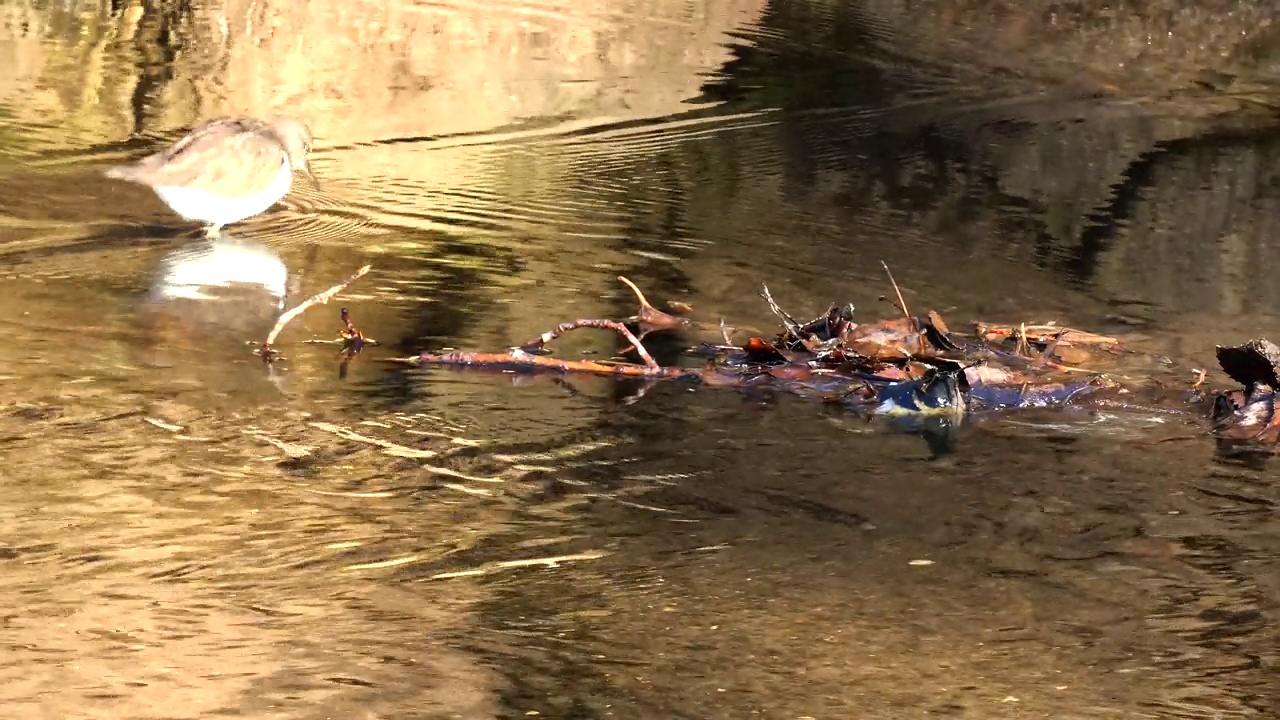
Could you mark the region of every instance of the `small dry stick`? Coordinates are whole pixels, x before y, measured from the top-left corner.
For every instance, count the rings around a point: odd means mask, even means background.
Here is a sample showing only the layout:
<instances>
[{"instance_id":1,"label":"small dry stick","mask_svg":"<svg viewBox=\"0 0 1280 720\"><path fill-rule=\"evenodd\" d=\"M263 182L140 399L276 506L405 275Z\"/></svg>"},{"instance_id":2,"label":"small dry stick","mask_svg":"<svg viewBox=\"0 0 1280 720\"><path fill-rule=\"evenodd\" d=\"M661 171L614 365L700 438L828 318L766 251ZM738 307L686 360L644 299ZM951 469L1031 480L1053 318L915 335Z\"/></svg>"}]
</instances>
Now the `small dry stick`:
<instances>
[{"instance_id":1,"label":"small dry stick","mask_svg":"<svg viewBox=\"0 0 1280 720\"><path fill-rule=\"evenodd\" d=\"M268 364L276 358L276 354L271 347L279 334L290 321L312 306L319 304L326 304L335 296L356 280L371 271L371 265L365 265L356 272L338 284L322 292L310 297L298 305L282 314L259 351Z\"/></svg>"},{"instance_id":2,"label":"small dry stick","mask_svg":"<svg viewBox=\"0 0 1280 720\"><path fill-rule=\"evenodd\" d=\"M911 316L900 289L893 276L886 262L882 260L881 263L895 292L898 302L898 307L903 313L906 318L910 320Z\"/></svg>"},{"instance_id":3,"label":"small dry stick","mask_svg":"<svg viewBox=\"0 0 1280 720\"><path fill-rule=\"evenodd\" d=\"M639 308L633 319L641 325L640 339L653 330L666 330L678 328L689 324L686 319L677 317L653 307L639 288L625 276L619 276L617 279L629 287L637 297Z\"/></svg>"},{"instance_id":4,"label":"small dry stick","mask_svg":"<svg viewBox=\"0 0 1280 720\"><path fill-rule=\"evenodd\" d=\"M1016 346L1016 352L1021 355L1025 356L1029 356L1030 352L1026 336L1026 327L1025 323L1021 323Z\"/></svg>"},{"instance_id":5,"label":"small dry stick","mask_svg":"<svg viewBox=\"0 0 1280 720\"><path fill-rule=\"evenodd\" d=\"M800 332L802 326L775 302L766 284L762 284L760 295L768 304L772 312L779 317L790 334L798 340L802 339Z\"/></svg>"},{"instance_id":6,"label":"small dry stick","mask_svg":"<svg viewBox=\"0 0 1280 720\"><path fill-rule=\"evenodd\" d=\"M630 280L624 276L618 276L618 280L627 285L637 297L639 304L643 307L652 307L643 292Z\"/></svg>"}]
</instances>

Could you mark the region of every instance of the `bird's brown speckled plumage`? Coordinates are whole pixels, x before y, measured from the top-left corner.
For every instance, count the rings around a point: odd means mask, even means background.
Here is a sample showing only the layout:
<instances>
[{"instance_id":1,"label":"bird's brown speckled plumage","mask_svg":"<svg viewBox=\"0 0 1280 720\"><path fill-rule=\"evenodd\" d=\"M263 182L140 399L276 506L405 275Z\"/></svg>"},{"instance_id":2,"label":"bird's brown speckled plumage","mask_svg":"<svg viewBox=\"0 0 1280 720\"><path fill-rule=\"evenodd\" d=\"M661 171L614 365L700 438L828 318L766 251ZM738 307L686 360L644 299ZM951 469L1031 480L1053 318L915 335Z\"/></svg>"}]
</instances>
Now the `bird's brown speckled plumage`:
<instances>
[{"instance_id":1,"label":"bird's brown speckled plumage","mask_svg":"<svg viewBox=\"0 0 1280 720\"><path fill-rule=\"evenodd\" d=\"M306 125L290 118L279 118L269 121L240 117L213 119L194 128L172 146L127 165L113 167L107 171L107 176L153 186L181 186L222 195L236 195L257 192L268 186L287 157L295 170L307 172L306 158L313 137Z\"/></svg>"},{"instance_id":2,"label":"bird's brown speckled plumage","mask_svg":"<svg viewBox=\"0 0 1280 720\"><path fill-rule=\"evenodd\" d=\"M109 168L105 173L109 177L151 186L171 208L186 218L204 220L208 234L217 234L224 223L235 222L263 211L288 192L294 172L303 172L315 183L307 161L313 136L307 125L293 118L281 117L264 120L246 117L223 117L204 122L167 148L129 164Z\"/></svg>"}]
</instances>

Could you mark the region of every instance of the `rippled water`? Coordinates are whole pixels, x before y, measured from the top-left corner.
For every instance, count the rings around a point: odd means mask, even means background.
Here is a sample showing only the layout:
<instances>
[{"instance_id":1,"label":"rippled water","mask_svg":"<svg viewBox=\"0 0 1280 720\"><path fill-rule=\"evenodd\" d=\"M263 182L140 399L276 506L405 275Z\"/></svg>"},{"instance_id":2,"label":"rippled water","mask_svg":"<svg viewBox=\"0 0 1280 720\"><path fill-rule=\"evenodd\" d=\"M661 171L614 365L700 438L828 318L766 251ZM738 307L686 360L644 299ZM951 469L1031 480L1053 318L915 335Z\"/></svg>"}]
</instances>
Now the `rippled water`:
<instances>
[{"instance_id":1,"label":"rippled water","mask_svg":"<svg viewBox=\"0 0 1280 720\"><path fill-rule=\"evenodd\" d=\"M1273 269L1280 141L1268 122L1201 97L1062 76L1007 31L1008 46L932 43L935 31L967 38L950 14L931 25L886 3L634 0L626 2L351 3L227 0L226 4L18 3L0 7L0 281L7 341L0 346L1 557L0 716L20 718L906 718L1266 718L1276 711L1278 560L1273 462L1224 457L1184 419L1031 413L965 425L941 458L923 441L800 399L721 389L407 368L393 359L447 347L501 351L572 317L625 317L635 310L621 273L656 300L690 303L699 318L768 330L775 322L755 293L762 281L797 316L852 301L863 318L891 313L881 260L888 262L913 308L934 307L952 320L1052 320L1106 332L1176 360L1176 373L1212 365L1213 345L1279 333ZM144 189L104 179L104 167L155 147L210 114L286 109L309 119L320 137L313 162L324 192L301 183L282 206L206 242ZM368 264L375 268L332 303L303 313L279 339L287 360L269 371L253 353L281 309ZM340 304L377 343L340 373L333 339ZM582 332L556 342L560 355L616 352L613 336ZM666 358L694 339L653 342Z\"/></svg>"}]
</instances>

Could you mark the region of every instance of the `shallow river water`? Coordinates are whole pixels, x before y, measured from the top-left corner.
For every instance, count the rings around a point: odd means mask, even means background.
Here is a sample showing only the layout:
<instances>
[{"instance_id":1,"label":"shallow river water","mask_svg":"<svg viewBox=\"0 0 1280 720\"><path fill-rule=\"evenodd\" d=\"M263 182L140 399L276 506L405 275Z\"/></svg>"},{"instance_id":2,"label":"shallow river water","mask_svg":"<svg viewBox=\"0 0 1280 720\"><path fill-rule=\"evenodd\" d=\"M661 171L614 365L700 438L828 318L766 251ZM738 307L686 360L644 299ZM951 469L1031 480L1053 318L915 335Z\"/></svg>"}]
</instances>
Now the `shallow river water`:
<instances>
[{"instance_id":1,"label":"shallow river water","mask_svg":"<svg viewBox=\"0 0 1280 720\"><path fill-rule=\"evenodd\" d=\"M1280 712L1280 537L1273 461L1224 457L1187 416L1015 413L959 427L951 451L937 458L923 439L800 398L704 387L409 368L394 360L444 348L502 351L571 318L627 317L635 308L624 274L658 303L686 302L701 319L772 333L776 321L756 293L762 282L797 317L851 301L862 319L893 314L883 260L914 308L935 308L953 323L1053 321L1107 333L1174 361L1171 375L1213 366L1213 346L1280 334L1275 231L1280 212L1280 132L1264 122L1227 120L1195 103L1138 103L1119 90L983 65L970 46L936 47L877 4L759 0L429 3L300 0L0 4L0 560L0 716L7 718L1109 718L1266 718ZM300 180L286 202L208 242L144 189L104 178L103 168L169 142L205 116L290 111L314 125L319 190ZM374 268L331 303L305 312L279 338L286 360L269 370L253 353L280 310L367 265ZM340 305L377 342L340 373L332 340ZM553 345L561 357L618 352L615 336L579 330ZM654 339L665 360L697 338ZM211 276L243 280L236 290L197 287Z\"/></svg>"}]
</instances>

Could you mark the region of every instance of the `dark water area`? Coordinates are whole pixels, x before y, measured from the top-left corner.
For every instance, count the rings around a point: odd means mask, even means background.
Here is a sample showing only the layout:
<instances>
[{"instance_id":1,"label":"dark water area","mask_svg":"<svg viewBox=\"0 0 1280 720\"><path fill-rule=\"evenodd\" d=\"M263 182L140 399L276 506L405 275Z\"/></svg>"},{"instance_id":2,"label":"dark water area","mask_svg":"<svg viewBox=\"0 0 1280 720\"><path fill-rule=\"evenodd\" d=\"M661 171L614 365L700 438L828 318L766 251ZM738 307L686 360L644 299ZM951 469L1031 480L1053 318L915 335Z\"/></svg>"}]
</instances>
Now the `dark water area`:
<instances>
[{"instance_id":1,"label":"dark water area","mask_svg":"<svg viewBox=\"0 0 1280 720\"><path fill-rule=\"evenodd\" d=\"M626 318L636 310L624 274L657 303L686 302L699 319L768 334L777 328L759 285L800 318L848 301L862 320L894 315L884 261L913 309L936 309L952 322L1052 322L1110 334L1154 357L1152 376L1188 385L1199 367L1220 387L1213 346L1280 334L1273 251L1280 208L1280 128L1262 101L1228 113L1212 94L1140 91L1084 73L1062 77L1023 50L935 42L962 30L893 14L884 3L710 1L701 3L440 3L19 4L0 8L0 277L6 342L0 345L0 564L0 716L18 718L1267 718L1279 712L1280 535L1273 459L1223 455L1192 414L1080 409L989 413L949 428L945 454L920 434L792 395L667 383L411 368L395 360L445 348L503 351L571 318ZM143 189L103 178L103 168L172 140L203 116L284 108L309 119L319 136L313 162L324 192L300 182L284 203L208 242ZM269 370L253 352L281 311L368 263L373 272L291 323L278 341L286 360ZM334 345L340 306L376 341L340 376ZM611 357L621 348L612 334L578 330L553 343L557 357ZM692 333L648 341L665 362L705 337Z\"/></svg>"}]
</instances>

